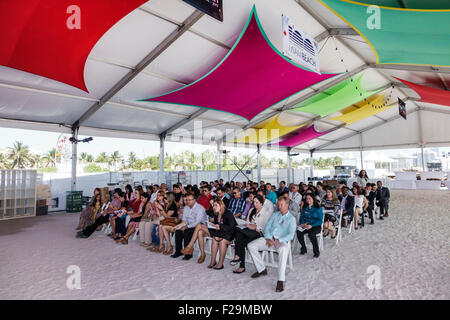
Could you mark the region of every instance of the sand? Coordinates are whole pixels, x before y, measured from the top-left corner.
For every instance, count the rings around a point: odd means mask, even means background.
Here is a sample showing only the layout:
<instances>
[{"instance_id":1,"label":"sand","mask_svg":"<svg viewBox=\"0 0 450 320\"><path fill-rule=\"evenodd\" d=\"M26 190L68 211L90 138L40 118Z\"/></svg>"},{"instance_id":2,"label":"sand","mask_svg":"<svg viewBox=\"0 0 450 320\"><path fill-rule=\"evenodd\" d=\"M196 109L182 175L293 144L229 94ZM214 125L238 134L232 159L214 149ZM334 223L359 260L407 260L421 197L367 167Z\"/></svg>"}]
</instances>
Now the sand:
<instances>
[{"instance_id":1,"label":"sand","mask_svg":"<svg viewBox=\"0 0 450 320\"><path fill-rule=\"evenodd\" d=\"M253 264L248 263L246 272L239 275L232 273L233 268L226 259L223 271L206 269L210 257L200 266L195 259L187 261L149 252L139 245L139 241L130 241L128 245L116 244L102 232L96 232L90 239L76 239L74 229L78 220L78 214L59 214L0 222L0 299L450 299L450 248L448 238L450 231L450 191L391 190L390 217L361 229L350 235L344 234L342 243L338 246L329 237L325 238L324 249L319 259L313 259L311 249L305 257L294 252L294 271L287 271L285 292L276 293L277 270L269 267L269 275L254 280L249 277L255 270ZM69 276L66 272L69 265L78 265L81 271L81 290L69 290L65 284ZM380 268L381 289L369 289L366 283L371 275L367 273L367 268L373 264Z\"/></svg>"}]
</instances>

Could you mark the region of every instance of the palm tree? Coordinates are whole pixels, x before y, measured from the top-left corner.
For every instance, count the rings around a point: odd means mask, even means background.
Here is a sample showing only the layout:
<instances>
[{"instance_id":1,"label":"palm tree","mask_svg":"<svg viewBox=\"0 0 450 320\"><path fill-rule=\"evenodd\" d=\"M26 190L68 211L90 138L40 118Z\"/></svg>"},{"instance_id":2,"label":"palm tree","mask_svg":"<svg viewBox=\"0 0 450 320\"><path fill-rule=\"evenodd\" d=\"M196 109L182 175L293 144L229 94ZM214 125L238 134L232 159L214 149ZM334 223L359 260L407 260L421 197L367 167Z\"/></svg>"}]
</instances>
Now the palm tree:
<instances>
[{"instance_id":1,"label":"palm tree","mask_svg":"<svg viewBox=\"0 0 450 320\"><path fill-rule=\"evenodd\" d=\"M46 167L52 167L52 168L56 166L56 152L57 154L56 148L54 148L50 150L45 154L44 153L42 160Z\"/></svg>"},{"instance_id":2,"label":"palm tree","mask_svg":"<svg viewBox=\"0 0 450 320\"><path fill-rule=\"evenodd\" d=\"M128 164L130 168L134 168L135 165L137 160L136 154L134 152L130 152L128 155Z\"/></svg>"},{"instance_id":3,"label":"palm tree","mask_svg":"<svg viewBox=\"0 0 450 320\"><path fill-rule=\"evenodd\" d=\"M3 153L0 153L0 169L6 169L10 166L9 165L6 158Z\"/></svg>"},{"instance_id":4,"label":"palm tree","mask_svg":"<svg viewBox=\"0 0 450 320\"><path fill-rule=\"evenodd\" d=\"M17 167L18 168L24 168L31 165L33 156L29 149L29 147L25 145L21 142L16 141L13 147L8 147L9 150L7 154L7 158L10 162L10 168L13 169Z\"/></svg>"},{"instance_id":5,"label":"palm tree","mask_svg":"<svg viewBox=\"0 0 450 320\"><path fill-rule=\"evenodd\" d=\"M86 158L86 162L89 163L95 162L94 161L94 159L92 155L90 154L88 154Z\"/></svg>"},{"instance_id":6,"label":"palm tree","mask_svg":"<svg viewBox=\"0 0 450 320\"><path fill-rule=\"evenodd\" d=\"M115 150L110 156L109 159L109 163L113 165L115 172L117 169L117 163L119 163L120 162L122 157L119 152L119 151Z\"/></svg>"},{"instance_id":7,"label":"palm tree","mask_svg":"<svg viewBox=\"0 0 450 320\"><path fill-rule=\"evenodd\" d=\"M80 163L86 163L87 161L88 154L86 152L82 152L80 155L79 160Z\"/></svg>"},{"instance_id":8,"label":"palm tree","mask_svg":"<svg viewBox=\"0 0 450 320\"><path fill-rule=\"evenodd\" d=\"M103 152L98 155L98 156L95 160L95 162L100 163L104 163L108 162L108 157L106 153L107 152Z\"/></svg>"}]
</instances>

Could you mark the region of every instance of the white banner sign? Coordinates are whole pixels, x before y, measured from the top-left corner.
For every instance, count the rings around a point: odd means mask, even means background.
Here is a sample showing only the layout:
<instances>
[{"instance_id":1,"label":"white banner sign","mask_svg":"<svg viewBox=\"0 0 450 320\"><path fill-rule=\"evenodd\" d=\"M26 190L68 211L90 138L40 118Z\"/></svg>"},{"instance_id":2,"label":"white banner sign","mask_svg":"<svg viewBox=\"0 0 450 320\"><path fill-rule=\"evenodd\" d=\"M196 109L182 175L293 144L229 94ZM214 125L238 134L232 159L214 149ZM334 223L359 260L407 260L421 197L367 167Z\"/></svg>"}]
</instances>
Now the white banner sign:
<instances>
[{"instance_id":1,"label":"white banner sign","mask_svg":"<svg viewBox=\"0 0 450 320\"><path fill-rule=\"evenodd\" d=\"M312 36L295 27L295 25L289 22L289 18L283 15L282 16L283 42L283 54L290 58L301 65L315 72L320 74L318 44Z\"/></svg>"}]
</instances>

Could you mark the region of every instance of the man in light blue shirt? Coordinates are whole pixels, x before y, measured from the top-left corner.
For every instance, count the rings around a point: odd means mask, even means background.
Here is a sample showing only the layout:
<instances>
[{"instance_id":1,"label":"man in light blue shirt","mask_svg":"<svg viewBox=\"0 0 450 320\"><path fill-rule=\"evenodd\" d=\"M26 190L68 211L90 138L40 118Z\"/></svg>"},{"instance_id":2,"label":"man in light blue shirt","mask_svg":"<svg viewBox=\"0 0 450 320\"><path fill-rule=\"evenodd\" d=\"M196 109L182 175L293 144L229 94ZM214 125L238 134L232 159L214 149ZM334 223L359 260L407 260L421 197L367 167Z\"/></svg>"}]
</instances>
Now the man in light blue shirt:
<instances>
[{"instance_id":1,"label":"man in light blue shirt","mask_svg":"<svg viewBox=\"0 0 450 320\"><path fill-rule=\"evenodd\" d=\"M284 197L279 197L277 202L279 210L272 214L265 226L263 233L265 237L261 237L249 243L247 247L254 262L257 272L252 275L252 278L256 278L262 275L267 275L267 270L259 251L267 250L270 248L275 250L279 253L278 266L278 280L276 288L276 292L280 292L284 290L285 272L287 261L290 251L290 241L294 239L296 230L296 220L293 215L289 212L289 200Z\"/></svg>"}]
</instances>

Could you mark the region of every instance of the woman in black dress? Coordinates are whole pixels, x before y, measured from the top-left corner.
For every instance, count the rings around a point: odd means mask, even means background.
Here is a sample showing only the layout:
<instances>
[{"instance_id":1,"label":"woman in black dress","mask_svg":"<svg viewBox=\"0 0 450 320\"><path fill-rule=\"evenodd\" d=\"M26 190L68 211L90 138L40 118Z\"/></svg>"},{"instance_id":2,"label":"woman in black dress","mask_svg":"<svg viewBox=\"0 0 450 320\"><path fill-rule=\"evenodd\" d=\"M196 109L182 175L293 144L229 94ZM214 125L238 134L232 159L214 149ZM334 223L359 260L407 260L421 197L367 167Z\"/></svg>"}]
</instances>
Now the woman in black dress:
<instances>
[{"instance_id":1,"label":"woman in black dress","mask_svg":"<svg viewBox=\"0 0 450 320\"><path fill-rule=\"evenodd\" d=\"M213 224L215 225L215 229L209 228L209 232L212 238L211 258L211 262L208 268L213 268L217 270L223 269L223 263L225 258L228 245L230 245L235 236L235 228L237 224L233 214L227 210L223 201L219 199L215 199L213 203L213 220L214 218ZM218 263L216 263L216 256L219 249L220 255Z\"/></svg>"}]
</instances>

